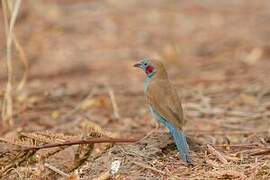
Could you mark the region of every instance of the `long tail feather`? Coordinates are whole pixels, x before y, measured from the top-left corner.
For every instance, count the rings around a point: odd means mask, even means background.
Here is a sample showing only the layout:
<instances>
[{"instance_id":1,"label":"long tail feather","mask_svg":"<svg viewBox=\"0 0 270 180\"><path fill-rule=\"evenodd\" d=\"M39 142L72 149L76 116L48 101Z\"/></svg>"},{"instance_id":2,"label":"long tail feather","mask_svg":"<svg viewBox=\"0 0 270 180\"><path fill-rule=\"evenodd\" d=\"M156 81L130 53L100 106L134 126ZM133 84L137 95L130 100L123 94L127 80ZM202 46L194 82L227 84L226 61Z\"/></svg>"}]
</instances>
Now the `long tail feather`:
<instances>
[{"instance_id":1,"label":"long tail feather","mask_svg":"<svg viewBox=\"0 0 270 180\"><path fill-rule=\"evenodd\" d=\"M185 134L180 130L179 130L176 128L169 122L163 117L161 116L155 111L150 107L150 110L151 112L157 120L161 123L167 128L168 128L170 132L173 137L175 143L182 159L189 164L192 164L192 160L189 154L189 147L186 138Z\"/></svg>"},{"instance_id":2,"label":"long tail feather","mask_svg":"<svg viewBox=\"0 0 270 180\"><path fill-rule=\"evenodd\" d=\"M170 125L171 126L168 126L169 129L171 134L173 137L173 138L178 150L180 153L181 158L186 162L190 164L192 164L192 162L191 158L189 154L189 146L188 146L185 134L181 131Z\"/></svg>"}]
</instances>

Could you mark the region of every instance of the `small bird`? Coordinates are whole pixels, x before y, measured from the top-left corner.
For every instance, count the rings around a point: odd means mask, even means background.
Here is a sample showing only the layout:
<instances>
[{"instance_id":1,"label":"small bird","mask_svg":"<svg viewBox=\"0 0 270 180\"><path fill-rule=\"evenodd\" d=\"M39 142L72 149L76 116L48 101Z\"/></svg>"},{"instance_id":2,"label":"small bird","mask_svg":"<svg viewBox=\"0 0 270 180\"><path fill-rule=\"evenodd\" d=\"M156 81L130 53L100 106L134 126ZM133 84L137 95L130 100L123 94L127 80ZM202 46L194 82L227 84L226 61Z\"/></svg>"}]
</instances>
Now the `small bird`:
<instances>
[{"instance_id":1,"label":"small bird","mask_svg":"<svg viewBox=\"0 0 270 180\"><path fill-rule=\"evenodd\" d=\"M146 96L147 101L151 112L155 119L169 129L169 131L173 138L182 159L189 164L193 164L191 158L189 154L189 147L185 135L182 130L183 125L184 127L185 121L183 115L183 111L180 100L174 87L170 82L165 68L163 64L157 60L147 59L143 59L138 61L134 66L141 69L146 73L146 77L144 85L144 89Z\"/></svg>"}]
</instances>

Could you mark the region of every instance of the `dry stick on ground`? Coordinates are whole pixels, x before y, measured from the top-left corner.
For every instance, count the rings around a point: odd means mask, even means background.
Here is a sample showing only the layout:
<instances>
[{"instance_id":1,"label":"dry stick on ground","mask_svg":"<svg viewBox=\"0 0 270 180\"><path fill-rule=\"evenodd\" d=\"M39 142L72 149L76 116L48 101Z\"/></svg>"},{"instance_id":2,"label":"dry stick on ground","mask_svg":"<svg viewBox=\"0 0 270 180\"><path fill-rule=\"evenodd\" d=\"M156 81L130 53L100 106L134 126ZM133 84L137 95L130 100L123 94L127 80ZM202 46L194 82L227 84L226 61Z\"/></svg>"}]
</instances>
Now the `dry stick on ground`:
<instances>
[{"instance_id":1,"label":"dry stick on ground","mask_svg":"<svg viewBox=\"0 0 270 180\"><path fill-rule=\"evenodd\" d=\"M213 146L216 147L223 147L238 148L248 148L257 147L260 145L257 143L255 144L218 144Z\"/></svg>"},{"instance_id":2,"label":"dry stick on ground","mask_svg":"<svg viewBox=\"0 0 270 180\"><path fill-rule=\"evenodd\" d=\"M207 147L207 151L211 154L215 156L224 164L228 164L228 162L223 155L212 146L209 144L207 144L206 147Z\"/></svg>"},{"instance_id":3,"label":"dry stick on ground","mask_svg":"<svg viewBox=\"0 0 270 180\"><path fill-rule=\"evenodd\" d=\"M69 180L75 179L73 180L79 179L78 175L76 173L74 174L68 174L53 166L47 163L44 163L44 166L51 170L52 171L53 171L58 174L61 175Z\"/></svg>"},{"instance_id":4,"label":"dry stick on ground","mask_svg":"<svg viewBox=\"0 0 270 180\"><path fill-rule=\"evenodd\" d=\"M47 163L45 163L44 166L57 173L65 177L69 177L69 175L68 174L53 166Z\"/></svg>"},{"instance_id":5,"label":"dry stick on ground","mask_svg":"<svg viewBox=\"0 0 270 180\"><path fill-rule=\"evenodd\" d=\"M270 148L267 148L267 149L257 152L252 153L251 155L253 156L262 155L266 155L270 154Z\"/></svg>"},{"instance_id":6,"label":"dry stick on ground","mask_svg":"<svg viewBox=\"0 0 270 180\"><path fill-rule=\"evenodd\" d=\"M83 140L79 140L64 142L65 143L47 144L33 147L29 147L16 150L14 151L24 151L37 150L50 148L66 146L70 146L74 145L85 144L104 143L134 143L140 140L141 138L132 139L114 138L91 138L93 139Z\"/></svg>"}]
</instances>

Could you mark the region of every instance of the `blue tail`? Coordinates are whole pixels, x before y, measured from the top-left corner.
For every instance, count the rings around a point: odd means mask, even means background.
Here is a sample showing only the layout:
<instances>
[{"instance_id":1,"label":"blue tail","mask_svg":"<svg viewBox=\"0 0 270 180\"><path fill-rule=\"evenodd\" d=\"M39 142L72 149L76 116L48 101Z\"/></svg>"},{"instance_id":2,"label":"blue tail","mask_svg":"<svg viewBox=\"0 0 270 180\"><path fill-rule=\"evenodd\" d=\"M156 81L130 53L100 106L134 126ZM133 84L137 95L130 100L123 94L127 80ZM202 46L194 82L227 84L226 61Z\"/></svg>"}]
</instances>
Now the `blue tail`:
<instances>
[{"instance_id":1,"label":"blue tail","mask_svg":"<svg viewBox=\"0 0 270 180\"><path fill-rule=\"evenodd\" d=\"M191 158L189 154L189 147L187 143L186 138L183 132L179 130L178 130L172 126L168 126L167 128L168 128L170 132L173 137L173 138L178 150L180 153L181 158L186 162L190 164L192 164L192 162Z\"/></svg>"},{"instance_id":2,"label":"blue tail","mask_svg":"<svg viewBox=\"0 0 270 180\"><path fill-rule=\"evenodd\" d=\"M167 128L168 128L170 132L173 137L175 143L182 159L189 164L192 164L192 160L189 154L189 146L188 146L186 138L183 132L182 131L177 129L169 122L150 107L150 110L153 114L155 118Z\"/></svg>"}]
</instances>

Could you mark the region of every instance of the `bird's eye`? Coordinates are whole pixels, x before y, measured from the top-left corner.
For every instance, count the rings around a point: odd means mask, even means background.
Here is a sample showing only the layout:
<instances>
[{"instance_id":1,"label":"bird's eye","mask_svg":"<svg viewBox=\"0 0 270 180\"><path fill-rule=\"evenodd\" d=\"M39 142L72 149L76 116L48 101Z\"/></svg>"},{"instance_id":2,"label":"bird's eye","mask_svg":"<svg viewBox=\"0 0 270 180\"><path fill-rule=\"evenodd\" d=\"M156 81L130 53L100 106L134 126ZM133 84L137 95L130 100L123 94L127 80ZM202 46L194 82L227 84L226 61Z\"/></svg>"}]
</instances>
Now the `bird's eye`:
<instances>
[{"instance_id":1,"label":"bird's eye","mask_svg":"<svg viewBox=\"0 0 270 180\"><path fill-rule=\"evenodd\" d=\"M147 63L144 63L145 66L147 66Z\"/></svg>"}]
</instances>

